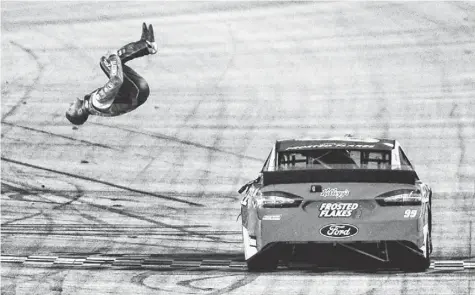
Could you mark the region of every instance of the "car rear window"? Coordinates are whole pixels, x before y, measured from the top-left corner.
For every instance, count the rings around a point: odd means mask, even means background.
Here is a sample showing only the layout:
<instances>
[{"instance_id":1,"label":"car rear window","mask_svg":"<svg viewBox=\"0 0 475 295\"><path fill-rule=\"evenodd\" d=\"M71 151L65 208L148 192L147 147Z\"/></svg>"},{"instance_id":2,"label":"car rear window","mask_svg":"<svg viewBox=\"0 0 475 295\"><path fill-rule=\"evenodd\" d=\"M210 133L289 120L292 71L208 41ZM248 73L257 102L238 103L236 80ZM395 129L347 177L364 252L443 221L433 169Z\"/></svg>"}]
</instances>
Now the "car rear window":
<instances>
[{"instance_id":1,"label":"car rear window","mask_svg":"<svg viewBox=\"0 0 475 295\"><path fill-rule=\"evenodd\" d=\"M324 169L382 169L384 170L391 169L391 155L390 151L384 150L358 150L336 149L318 149L314 150L284 151L278 153L278 157L277 161L278 165L278 170Z\"/></svg>"}]
</instances>

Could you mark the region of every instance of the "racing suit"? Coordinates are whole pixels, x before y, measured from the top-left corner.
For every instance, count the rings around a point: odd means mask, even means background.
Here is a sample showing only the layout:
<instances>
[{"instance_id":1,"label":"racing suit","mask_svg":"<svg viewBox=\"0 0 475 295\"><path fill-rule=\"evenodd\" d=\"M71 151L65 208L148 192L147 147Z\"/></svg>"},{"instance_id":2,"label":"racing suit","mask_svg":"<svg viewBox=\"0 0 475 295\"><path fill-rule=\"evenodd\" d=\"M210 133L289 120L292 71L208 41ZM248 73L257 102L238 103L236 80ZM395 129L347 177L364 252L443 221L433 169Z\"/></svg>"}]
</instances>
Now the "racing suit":
<instances>
[{"instance_id":1,"label":"racing suit","mask_svg":"<svg viewBox=\"0 0 475 295\"><path fill-rule=\"evenodd\" d=\"M147 82L136 72L125 64L126 62L145 55L157 53L157 47L154 39L153 28L150 24L149 29L144 22L142 30L142 35L139 41L129 43L118 50L117 54L113 54L107 57L103 56L100 61L100 67L110 80L105 85L84 96L83 99L78 98L70 107L66 114L67 119L72 123L76 125L81 125L86 121L89 115L95 115L108 117L117 116L131 111L135 109L146 101L150 92Z\"/></svg>"},{"instance_id":2,"label":"racing suit","mask_svg":"<svg viewBox=\"0 0 475 295\"><path fill-rule=\"evenodd\" d=\"M101 68L110 80L103 86L86 95L85 104L89 112L94 115L105 116L117 116L131 111L135 109L146 101L150 92L147 82L137 73L132 69L123 63L122 59L118 56L114 54L108 58L102 57L100 63Z\"/></svg>"}]
</instances>

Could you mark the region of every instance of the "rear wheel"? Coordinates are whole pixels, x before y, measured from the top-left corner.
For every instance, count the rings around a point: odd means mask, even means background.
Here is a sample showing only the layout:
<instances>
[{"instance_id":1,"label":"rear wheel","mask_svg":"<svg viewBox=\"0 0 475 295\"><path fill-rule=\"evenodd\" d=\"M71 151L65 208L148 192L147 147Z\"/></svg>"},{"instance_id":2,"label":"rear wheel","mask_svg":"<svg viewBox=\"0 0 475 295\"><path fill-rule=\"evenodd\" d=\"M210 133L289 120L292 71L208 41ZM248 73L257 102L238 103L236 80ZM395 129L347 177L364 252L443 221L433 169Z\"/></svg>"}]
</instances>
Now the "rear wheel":
<instances>
[{"instance_id":1,"label":"rear wheel","mask_svg":"<svg viewBox=\"0 0 475 295\"><path fill-rule=\"evenodd\" d=\"M425 235L423 255L416 255L413 251L408 249L408 245L399 245L396 247L393 246L389 252L391 263L398 268L406 272L423 272L427 270L430 266L430 231Z\"/></svg>"},{"instance_id":2,"label":"rear wheel","mask_svg":"<svg viewBox=\"0 0 475 295\"><path fill-rule=\"evenodd\" d=\"M273 271L277 269L278 264L278 260L274 259L260 259L256 257L246 261L248 269L251 272L262 272Z\"/></svg>"},{"instance_id":3,"label":"rear wheel","mask_svg":"<svg viewBox=\"0 0 475 295\"><path fill-rule=\"evenodd\" d=\"M401 266L400 269L406 272L423 272L427 270L429 268L430 264L430 258L429 258L422 257L417 259L409 261L404 261Z\"/></svg>"},{"instance_id":4,"label":"rear wheel","mask_svg":"<svg viewBox=\"0 0 475 295\"><path fill-rule=\"evenodd\" d=\"M425 236L424 247L425 247L424 254L422 257L418 257L418 259L416 259L411 263L403 268L404 271L413 272L422 272L427 270L430 266L431 260L430 262L431 242L431 235L429 230L428 232Z\"/></svg>"},{"instance_id":5,"label":"rear wheel","mask_svg":"<svg viewBox=\"0 0 475 295\"><path fill-rule=\"evenodd\" d=\"M431 214L429 209L428 218L428 223L424 229L424 236L423 253L423 257L417 257L419 258L414 260L414 262L404 268L405 271L420 272L426 271L430 266L431 261L430 260L430 254L432 251L431 228Z\"/></svg>"},{"instance_id":6,"label":"rear wheel","mask_svg":"<svg viewBox=\"0 0 475 295\"><path fill-rule=\"evenodd\" d=\"M279 257L277 249L279 247L271 246L271 247L258 254L257 254L246 261L247 265L249 271L254 272L260 272L273 271L277 269L279 261Z\"/></svg>"}]
</instances>

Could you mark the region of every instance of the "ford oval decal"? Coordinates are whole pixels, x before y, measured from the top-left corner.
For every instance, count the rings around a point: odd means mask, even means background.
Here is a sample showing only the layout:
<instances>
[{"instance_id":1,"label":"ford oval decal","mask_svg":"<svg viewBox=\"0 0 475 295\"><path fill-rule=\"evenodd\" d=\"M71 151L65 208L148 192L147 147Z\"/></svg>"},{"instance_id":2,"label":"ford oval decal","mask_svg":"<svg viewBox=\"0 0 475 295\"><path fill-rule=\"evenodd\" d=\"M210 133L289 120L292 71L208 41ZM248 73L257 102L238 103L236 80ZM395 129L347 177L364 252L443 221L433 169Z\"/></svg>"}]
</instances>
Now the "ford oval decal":
<instances>
[{"instance_id":1,"label":"ford oval decal","mask_svg":"<svg viewBox=\"0 0 475 295\"><path fill-rule=\"evenodd\" d=\"M356 235L358 232L358 228L355 226L348 224L330 224L325 226L320 229L320 233L324 236L331 238L347 238Z\"/></svg>"}]
</instances>

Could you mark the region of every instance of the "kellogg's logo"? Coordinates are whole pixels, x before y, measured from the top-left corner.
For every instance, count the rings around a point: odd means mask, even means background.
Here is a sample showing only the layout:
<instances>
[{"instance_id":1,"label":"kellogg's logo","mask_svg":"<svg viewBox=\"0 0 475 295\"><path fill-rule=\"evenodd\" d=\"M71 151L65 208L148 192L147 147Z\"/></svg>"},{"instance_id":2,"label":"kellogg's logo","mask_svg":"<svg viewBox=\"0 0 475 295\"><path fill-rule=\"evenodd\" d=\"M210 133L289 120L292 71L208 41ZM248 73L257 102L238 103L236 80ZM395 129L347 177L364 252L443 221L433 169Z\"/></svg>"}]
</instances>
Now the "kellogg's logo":
<instances>
[{"instance_id":1,"label":"kellogg's logo","mask_svg":"<svg viewBox=\"0 0 475 295\"><path fill-rule=\"evenodd\" d=\"M323 197L335 197L338 199L340 199L349 195L349 193L350 193L348 189L343 190L339 190L336 188L327 188L322 191L320 196Z\"/></svg>"},{"instance_id":2,"label":"kellogg's logo","mask_svg":"<svg viewBox=\"0 0 475 295\"><path fill-rule=\"evenodd\" d=\"M356 235L358 232L358 228L355 226L348 224L331 224L325 226L320 229L320 233L324 236L332 238L347 238Z\"/></svg>"}]
</instances>

